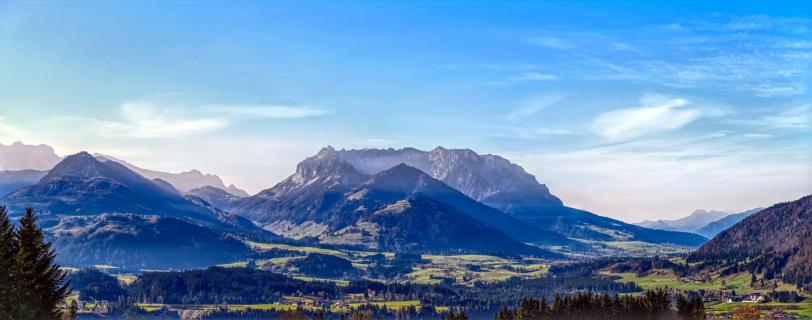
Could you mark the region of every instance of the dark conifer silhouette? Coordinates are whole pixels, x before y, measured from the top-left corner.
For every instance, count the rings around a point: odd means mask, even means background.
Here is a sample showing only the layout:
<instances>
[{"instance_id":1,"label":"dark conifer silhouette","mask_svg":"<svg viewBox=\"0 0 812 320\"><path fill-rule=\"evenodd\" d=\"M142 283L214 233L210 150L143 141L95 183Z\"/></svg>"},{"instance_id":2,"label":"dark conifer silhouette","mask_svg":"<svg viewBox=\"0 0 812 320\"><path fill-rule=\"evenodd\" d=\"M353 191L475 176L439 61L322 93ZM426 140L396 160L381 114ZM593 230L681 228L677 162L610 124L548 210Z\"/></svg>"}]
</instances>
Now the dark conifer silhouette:
<instances>
[{"instance_id":1,"label":"dark conifer silhouette","mask_svg":"<svg viewBox=\"0 0 812 320\"><path fill-rule=\"evenodd\" d=\"M2 293L12 300L3 311L9 310L8 319L35 320L61 319L63 315L59 305L65 298L68 292L68 287L64 280L65 274L54 262L55 256L50 243L46 242L42 230L36 225L36 217L32 209L27 209L25 215L19 219L19 227L9 241L6 225L12 225L4 211L0 223L0 229L3 233L0 237L4 242L1 246L5 248L12 247L13 259L5 260L3 267L8 268L4 274L12 280L2 289L10 291ZM0 317L6 319L5 314Z\"/></svg>"},{"instance_id":2,"label":"dark conifer silhouette","mask_svg":"<svg viewBox=\"0 0 812 320\"><path fill-rule=\"evenodd\" d=\"M551 306L547 303L546 298L539 299L524 299L516 309L504 308L497 312L495 320L536 320L559 319L585 320L596 319L620 319L697 320L704 320L706 316L701 299L697 297L689 300L682 296L676 296L676 310L672 310L672 299L667 290L661 289L647 290L638 296L627 295L623 296L610 296L606 294L596 294L589 292L580 292L572 295L556 296Z\"/></svg>"},{"instance_id":3,"label":"dark conifer silhouette","mask_svg":"<svg viewBox=\"0 0 812 320\"><path fill-rule=\"evenodd\" d=\"M5 207L0 207L0 319L10 319L13 313L15 304L14 299L14 286L12 272L14 268L14 260L16 253L16 245L13 226L8 217Z\"/></svg>"}]
</instances>

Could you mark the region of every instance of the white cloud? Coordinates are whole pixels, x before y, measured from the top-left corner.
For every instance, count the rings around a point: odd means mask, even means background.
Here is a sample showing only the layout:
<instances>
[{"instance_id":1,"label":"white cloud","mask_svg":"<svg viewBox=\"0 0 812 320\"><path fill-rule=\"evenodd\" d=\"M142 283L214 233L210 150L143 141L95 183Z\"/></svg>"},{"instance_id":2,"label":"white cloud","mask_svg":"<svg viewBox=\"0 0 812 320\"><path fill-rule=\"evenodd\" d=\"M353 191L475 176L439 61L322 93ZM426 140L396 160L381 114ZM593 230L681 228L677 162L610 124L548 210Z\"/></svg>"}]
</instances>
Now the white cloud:
<instances>
[{"instance_id":1,"label":"white cloud","mask_svg":"<svg viewBox=\"0 0 812 320\"><path fill-rule=\"evenodd\" d=\"M552 48L559 49L568 49L576 47L572 42L560 38L552 37L537 37L529 40L530 43L536 45Z\"/></svg>"},{"instance_id":2,"label":"white cloud","mask_svg":"<svg viewBox=\"0 0 812 320\"><path fill-rule=\"evenodd\" d=\"M571 130L561 129L543 128L539 128L535 130L536 133L542 135L571 135L575 133Z\"/></svg>"},{"instance_id":3,"label":"white cloud","mask_svg":"<svg viewBox=\"0 0 812 320\"><path fill-rule=\"evenodd\" d=\"M557 76L549 74L545 74L534 72L527 72L517 77L512 78L511 80L516 81L522 82L527 81L551 81L558 80Z\"/></svg>"},{"instance_id":4,"label":"white cloud","mask_svg":"<svg viewBox=\"0 0 812 320\"><path fill-rule=\"evenodd\" d=\"M701 114L699 109L685 107L689 101L681 98L668 98L657 95L648 95L641 98L641 107L620 109L604 113L597 117L592 124L593 131L611 141L619 141L656 133L677 129L699 118Z\"/></svg>"},{"instance_id":5,"label":"white cloud","mask_svg":"<svg viewBox=\"0 0 812 320\"><path fill-rule=\"evenodd\" d=\"M557 95L538 95L522 101L519 104L518 108L506 115L506 119L510 121L517 121L537 113L543 109L560 101L564 98Z\"/></svg>"},{"instance_id":6,"label":"white cloud","mask_svg":"<svg viewBox=\"0 0 812 320\"><path fill-rule=\"evenodd\" d=\"M274 105L266 105L244 106L236 105L238 106L219 106L209 107L212 111L235 115L257 117L271 119L291 119L315 117L327 115L331 113L330 111L322 109L310 107L301 107Z\"/></svg>"},{"instance_id":7,"label":"white cloud","mask_svg":"<svg viewBox=\"0 0 812 320\"><path fill-rule=\"evenodd\" d=\"M773 138L774 136L770 134L758 133L748 133L743 135L743 136L749 138Z\"/></svg>"},{"instance_id":8,"label":"white cloud","mask_svg":"<svg viewBox=\"0 0 812 320\"><path fill-rule=\"evenodd\" d=\"M790 128L801 129L810 128L812 108L808 104L795 107L775 115L765 117L761 123L772 128Z\"/></svg>"},{"instance_id":9,"label":"white cloud","mask_svg":"<svg viewBox=\"0 0 812 320\"><path fill-rule=\"evenodd\" d=\"M150 103L136 102L128 102L120 105L120 115L123 121L100 121L100 125L112 134L122 136L134 138L172 138L209 132L223 128L227 126L227 122L221 119L211 118L199 118L189 119L184 117L185 112L175 109L161 109Z\"/></svg>"}]
</instances>

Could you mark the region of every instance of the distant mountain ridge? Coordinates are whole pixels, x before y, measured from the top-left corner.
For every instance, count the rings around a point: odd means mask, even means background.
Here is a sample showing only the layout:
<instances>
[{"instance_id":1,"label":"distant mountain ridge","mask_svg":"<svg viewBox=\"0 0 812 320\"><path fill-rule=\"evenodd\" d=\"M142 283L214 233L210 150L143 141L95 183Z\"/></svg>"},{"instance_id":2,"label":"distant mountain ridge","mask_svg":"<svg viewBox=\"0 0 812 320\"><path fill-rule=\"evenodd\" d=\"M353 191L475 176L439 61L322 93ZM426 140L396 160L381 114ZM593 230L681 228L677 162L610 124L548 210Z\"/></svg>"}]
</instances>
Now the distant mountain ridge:
<instances>
[{"instance_id":1,"label":"distant mountain ridge","mask_svg":"<svg viewBox=\"0 0 812 320\"><path fill-rule=\"evenodd\" d=\"M248 197L249 193L231 184L226 186L220 177L214 174L205 174L195 169L178 173L170 173L140 168L126 161L110 156L96 153L94 156L105 161L115 161L125 166L131 170L151 180L160 179L169 183L176 189L184 193L196 188L211 186L221 189L240 197ZM45 144L35 145L27 145L19 141L7 146L0 143L0 171L23 171L27 170L46 171L50 170L63 159L55 153L53 148ZM10 187L4 187L3 180L0 178L0 196ZM29 182L21 186L33 185L36 181ZM17 190L8 190L7 193Z\"/></svg>"},{"instance_id":2,"label":"distant mountain ridge","mask_svg":"<svg viewBox=\"0 0 812 320\"><path fill-rule=\"evenodd\" d=\"M689 215L680 219L670 220L644 221L635 224L637 225L649 228L674 231L690 232L694 232L699 229L706 226L710 223L723 218L731 214L731 212L712 210L697 209Z\"/></svg>"},{"instance_id":3,"label":"distant mountain ridge","mask_svg":"<svg viewBox=\"0 0 812 320\"><path fill-rule=\"evenodd\" d=\"M765 208L757 208L749 210L739 213L731 214L721 219L714 221L699 229L694 232L708 238L712 238L721 232L727 229L748 217L764 209Z\"/></svg>"},{"instance_id":4,"label":"distant mountain ridge","mask_svg":"<svg viewBox=\"0 0 812 320\"><path fill-rule=\"evenodd\" d=\"M179 191L183 193L190 191L194 189L209 186L217 188L228 192L236 196L243 197L247 197L250 195L245 191L233 185L226 186L220 177L214 174L205 174L195 169L188 171L177 173L170 173L140 168L126 161L110 156L99 154L94 154L94 157L106 161L113 161L123 165L129 169L151 180L158 179L164 180L172 185Z\"/></svg>"},{"instance_id":5,"label":"distant mountain ridge","mask_svg":"<svg viewBox=\"0 0 812 320\"><path fill-rule=\"evenodd\" d=\"M0 170L11 170L15 171L22 170L39 170L37 171L49 170L62 159L54 151L52 147L43 144L37 145L26 145L19 141L7 146L0 143Z\"/></svg>"}]
</instances>

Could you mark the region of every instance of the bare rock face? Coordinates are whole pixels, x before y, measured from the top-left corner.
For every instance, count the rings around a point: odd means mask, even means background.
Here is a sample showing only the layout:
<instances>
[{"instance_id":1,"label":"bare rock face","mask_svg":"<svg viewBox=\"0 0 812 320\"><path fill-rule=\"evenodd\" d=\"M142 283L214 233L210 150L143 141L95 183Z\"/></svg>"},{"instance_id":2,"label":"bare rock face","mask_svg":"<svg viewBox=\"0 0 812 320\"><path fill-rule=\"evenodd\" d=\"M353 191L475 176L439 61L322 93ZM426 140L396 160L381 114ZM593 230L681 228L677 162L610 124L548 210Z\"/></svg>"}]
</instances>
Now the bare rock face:
<instances>
[{"instance_id":1,"label":"bare rock face","mask_svg":"<svg viewBox=\"0 0 812 320\"><path fill-rule=\"evenodd\" d=\"M481 155L469 149L448 149L438 147L430 151L422 151L414 148L394 149L373 149L332 151L341 159L349 163L358 170L367 174L374 174L403 163L420 170L458 190L473 199L506 212L518 207L527 206L562 206L561 200L551 194L547 187L537 181L535 177L519 166L499 156L493 155Z\"/></svg>"},{"instance_id":2,"label":"bare rock face","mask_svg":"<svg viewBox=\"0 0 812 320\"><path fill-rule=\"evenodd\" d=\"M16 142L7 146L0 143L0 170L36 170L40 171L52 169L57 163L61 161L61 157L57 156L52 147L43 144L39 145L26 145L20 142Z\"/></svg>"}]
</instances>

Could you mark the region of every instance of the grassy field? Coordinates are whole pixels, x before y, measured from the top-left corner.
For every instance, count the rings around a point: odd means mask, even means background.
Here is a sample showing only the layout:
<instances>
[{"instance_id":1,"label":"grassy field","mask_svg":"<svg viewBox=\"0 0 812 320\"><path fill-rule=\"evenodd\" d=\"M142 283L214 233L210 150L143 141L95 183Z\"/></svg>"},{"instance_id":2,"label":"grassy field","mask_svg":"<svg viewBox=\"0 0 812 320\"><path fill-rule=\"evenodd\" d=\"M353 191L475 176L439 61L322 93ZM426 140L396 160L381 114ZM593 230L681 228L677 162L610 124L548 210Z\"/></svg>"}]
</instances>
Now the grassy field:
<instances>
[{"instance_id":1,"label":"grassy field","mask_svg":"<svg viewBox=\"0 0 812 320\"><path fill-rule=\"evenodd\" d=\"M482 255L423 255L422 258L428 262L415 268L407 276L408 281L417 283L428 284L440 283L443 279L450 278L459 283L471 284L475 281L501 281L514 277L537 277L545 275L549 269L549 264L537 259L513 260L494 256ZM302 253L302 256L276 258L256 261L256 267L262 267L269 263L276 265L285 266L292 260L304 258L307 253L317 253L331 255L352 261L354 269L365 270L369 267L368 263L364 258L377 253L373 252L348 250L336 250L314 247L259 243L248 241L248 245L258 251L277 249L289 250ZM238 267L247 267L247 260L218 265L231 268ZM385 252L381 253L389 259L394 258L394 253ZM289 268L289 272L296 274L298 270ZM319 280L337 282L332 279L319 279ZM300 279L312 279L301 275Z\"/></svg>"},{"instance_id":2,"label":"grassy field","mask_svg":"<svg viewBox=\"0 0 812 320\"><path fill-rule=\"evenodd\" d=\"M638 276L634 273L623 273L599 272L604 275L621 277L616 282L634 282L644 289L650 289L667 287L682 290L733 290L740 295L756 292L767 293L773 289L755 289L750 286L751 277L749 273L744 272L722 277L712 277L712 282L700 283L683 282L671 270L657 269L644 276ZM707 311L712 314L730 312L738 306L747 305L757 305L765 314L773 307L781 308L785 312L812 319L812 297L807 297L807 300L800 303L789 303L771 302L758 304L742 302L726 303L726 302L706 304ZM796 291L794 286L781 283L776 290L791 291Z\"/></svg>"},{"instance_id":3,"label":"grassy field","mask_svg":"<svg viewBox=\"0 0 812 320\"><path fill-rule=\"evenodd\" d=\"M115 275L116 279L123 285L126 286L132 284L137 278L136 276L132 275Z\"/></svg>"},{"instance_id":4,"label":"grassy field","mask_svg":"<svg viewBox=\"0 0 812 320\"><path fill-rule=\"evenodd\" d=\"M790 303L770 302L757 304L744 302L724 303L720 303L706 304L706 309L708 313L715 314L731 312L736 308L740 306L751 305L751 306L755 305L760 309L762 314L768 313L771 308L780 308L785 312L797 315L806 319L812 319L812 301L809 302L805 301L800 303Z\"/></svg>"},{"instance_id":5,"label":"grassy field","mask_svg":"<svg viewBox=\"0 0 812 320\"><path fill-rule=\"evenodd\" d=\"M686 282L682 281L671 270L657 269L644 276L638 276L634 273L613 273L605 271L599 272L604 275L621 277L616 282L634 282L644 289L649 289L666 287L683 290L733 290L740 295L754 292L769 293L773 288L752 288L750 285L751 277L749 273L745 272L735 274L723 277L712 277L712 281L704 283ZM780 283L776 290L795 291L795 287L791 285Z\"/></svg>"},{"instance_id":6,"label":"grassy field","mask_svg":"<svg viewBox=\"0 0 812 320\"><path fill-rule=\"evenodd\" d=\"M589 245L600 255L616 255L621 254L625 256L648 256L659 255L664 256L688 253L692 250L686 247L658 244L636 241L625 240L621 241L597 241L578 239L577 240Z\"/></svg>"},{"instance_id":7,"label":"grassy field","mask_svg":"<svg viewBox=\"0 0 812 320\"><path fill-rule=\"evenodd\" d=\"M273 249L275 248L280 249L301 252L306 254L309 253L317 253L329 255L333 255L345 259L351 259L349 254L341 251L321 248L301 246L294 246L283 244L272 244L260 243L248 241L247 244L253 249L263 251Z\"/></svg>"},{"instance_id":8,"label":"grassy field","mask_svg":"<svg viewBox=\"0 0 812 320\"><path fill-rule=\"evenodd\" d=\"M408 275L409 281L416 283L431 284L439 283L446 278L454 279L456 283L471 284L476 281L490 282L495 281L503 281L513 277L536 277L543 276L549 269L549 265L538 261L529 260L525 261L511 260L499 257L483 255L454 255L450 256L432 255L423 255L422 258L430 262L418 268Z\"/></svg>"}]
</instances>

